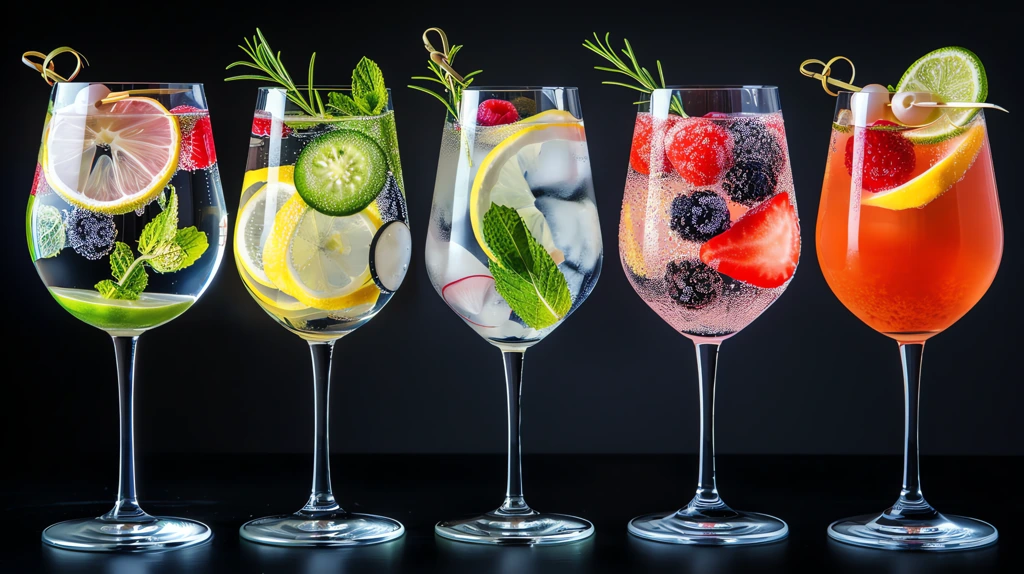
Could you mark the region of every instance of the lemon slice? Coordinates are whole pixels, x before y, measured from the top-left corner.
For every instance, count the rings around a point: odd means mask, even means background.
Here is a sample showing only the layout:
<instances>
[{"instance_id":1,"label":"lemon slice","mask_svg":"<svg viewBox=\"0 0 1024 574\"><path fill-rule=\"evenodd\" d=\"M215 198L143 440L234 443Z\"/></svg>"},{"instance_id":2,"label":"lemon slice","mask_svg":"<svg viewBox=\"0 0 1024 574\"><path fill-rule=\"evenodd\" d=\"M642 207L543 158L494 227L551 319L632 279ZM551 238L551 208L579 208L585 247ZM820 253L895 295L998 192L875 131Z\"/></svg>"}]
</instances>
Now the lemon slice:
<instances>
[{"instance_id":1,"label":"lemon slice","mask_svg":"<svg viewBox=\"0 0 1024 574\"><path fill-rule=\"evenodd\" d=\"M269 173L268 169L258 170L261 174L250 177L248 172L243 183L243 190L257 188L240 210L235 230L235 251L239 262L252 279L263 286L274 288L274 285L264 272L262 258L264 246L272 230L275 216L296 191L292 181L293 166L284 166L280 168L272 168L274 173ZM267 212L268 201L272 196L273 200L271 212ZM260 175L267 177L264 181L253 180Z\"/></svg>"},{"instance_id":2,"label":"lemon slice","mask_svg":"<svg viewBox=\"0 0 1024 574\"><path fill-rule=\"evenodd\" d=\"M332 216L321 213L307 205L299 194L294 194L277 213L272 230L263 248L263 268L270 281L282 291L310 307L325 310L339 310L375 302L380 292L372 280L369 262L370 245L375 234L382 224L376 211L369 208L349 216Z\"/></svg>"},{"instance_id":3,"label":"lemon slice","mask_svg":"<svg viewBox=\"0 0 1024 574\"><path fill-rule=\"evenodd\" d=\"M923 173L898 187L862 198L861 205L879 207L892 210L900 210L923 207L947 191L964 176L973 163L986 138L984 125L979 123L970 128L954 150Z\"/></svg>"},{"instance_id":4,"label":"lemon slice","mask_svg":"<svg viewBox=\"0 0 1024 574\"><path fill-rule=\"evenodd\" d=\"M580 121L568 111L555 109L551 109L528 117L520 121L518 125L541 123L572 123Z\"/></svg>"},{"instance_id":5,"label":"lemon slice","mask_svg":"<svg viewBox=\"0 0 1024 574\"><path fill-rule=\"evenodd\" d=\"M115 215L130 212L149 203L162 191L177 169L181 136L177 119L155 99L140 97L130 97L114 103L98 107L88 106L84 114L79 106L69 106L54 111L47 127L42 161L47 183L70 204L95 212Z\"/></svg>"},{"instance_id":6,"label":"lemon slice","mask_svg":"<svg viewBox=\"0 0 1024 574\"><path fill-rule=\"evenodd\" d=\"M533 236L553 256L558 264L560 255L555 248L551 230L542 212L536 207L530 179L536 188L546 184L556 185L577 181L577 159L573 149L577 143L585 141L584 129L580 123L551 123L538 122L503 139L482 161L473 183L470 198L470 221L477 241L488 258L496 261L496 257L483 239L483 216L493 203L516 209ZM546 112L533 117L543 116Z\"/></svg>"}]
</instances>

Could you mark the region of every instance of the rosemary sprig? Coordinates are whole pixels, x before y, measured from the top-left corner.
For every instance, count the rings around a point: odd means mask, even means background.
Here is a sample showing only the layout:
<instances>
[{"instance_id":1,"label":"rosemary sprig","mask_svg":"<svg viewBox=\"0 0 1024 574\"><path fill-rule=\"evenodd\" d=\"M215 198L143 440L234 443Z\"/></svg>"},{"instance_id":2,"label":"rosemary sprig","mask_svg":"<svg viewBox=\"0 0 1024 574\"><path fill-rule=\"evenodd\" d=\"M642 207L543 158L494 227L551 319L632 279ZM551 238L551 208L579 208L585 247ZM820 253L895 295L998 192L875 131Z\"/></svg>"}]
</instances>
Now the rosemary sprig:
<instances>
[{"instance_id":1,"label":"rosemary sprig","mask_svg":"<svg viewBox=\"0 0 1024 574\"><path fill-rule=\"evenodd\" d=\"M313 88L313 72L316 53L311 56L308 73L308 101L301 91L297 87L283 65L280 52L274 52L258 27L252 41L245 39L245 46L238 45L252 61L237 61L228 65L225 69L230 69L238 66L252 68L261 71L265 75L251 74L244 74L226 78L225 81L244 80L256 80L277 83L287 90L287 97L309 115L315 117L323 117L327 116L324 105L318 93Z\"/></svg>"},{"instance_id":2,"label":"rosemary sprig","mask_svg":"<svg viewBox=\"0 0 1024 574\"><path fill-rule=\"evenodd\" d=\"M610 45L610 33L606 33L603 43L598 35L594 33L594 41L585 40L582 46L611 63L615 67L595 66L596 70L625 75L640 85L636 85L614 81L603 81L602 84L619 86L635 90L649 95L655 90L666 86L662 67L660 60L656 60L657 70L659 74L660 85L646 68L640 65L628 40L623 38L625 48L620 50L629 62L624 61ZM669 111L683 117L688 117L683 109L681 99L673 94ZM637 105L646 101L636 102Z\"/></svg>"},{"instance_id":3,"label":"rosemary sprig","mask_svg":"<svg viewBox=\"0 0 1024 574\"><path fill-rule=\"evenodd\" d=\"M445 52L436 52L427 44L432 57L428 62L428 68L435 76L414 76L410 79L440 84L447 97L425 87L411 84L406 87L431 95L442 103L453 118L461 123L459 112L461 99L463 90L472 84L476 75L482 72L482 70L476 70L461 76L451 74L440 64L433 59L434 53L439 54L442 59L447 62L447 67L451 69L456 55L462 49L463 45L452 45L449 49L446 36L438 30L441 34Z\"/></svg>"}]
</instances>

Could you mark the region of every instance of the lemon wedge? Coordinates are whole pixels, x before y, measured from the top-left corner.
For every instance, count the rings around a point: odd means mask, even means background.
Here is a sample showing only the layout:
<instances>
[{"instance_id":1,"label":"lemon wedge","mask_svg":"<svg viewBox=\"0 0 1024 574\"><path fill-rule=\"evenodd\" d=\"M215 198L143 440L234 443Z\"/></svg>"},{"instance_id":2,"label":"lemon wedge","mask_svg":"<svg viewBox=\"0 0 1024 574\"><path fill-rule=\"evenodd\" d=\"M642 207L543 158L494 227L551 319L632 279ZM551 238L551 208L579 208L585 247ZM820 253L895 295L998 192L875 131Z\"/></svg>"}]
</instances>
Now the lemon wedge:
<instances>
[{"instance_id":1,"label":"lemon wedge","mask_svg":"<svg viewBox=\"0 0 1024 574\"><path fill-rule=\"evenodd\" d=\"M967 130L962 139L951 153L921 174L898 187L862 198L861 205L877 207L893 210L900 210L923 207L947 191L962 178L970 168L986 139L984 124L977 124Z\"/></svg>"},{"instance_id":2,"label":"lemon wedge","mask_svg":"<svg viewBox=\"0 0 1024 574\"><path fill-rule=\"evenodd\" d=\"M164 188L177 170L181 138L178 119L153 98L129 97L111 104L88 108L84 114L76 105L55 110L50 119L45 134L42 163L47 183L68 203L90 211L114 215L130 212L151 202Z\"/></svg>"},{"instance_id":3,"label":"lemon wedge","mask_svg":"<svg viewBox=\"0 0 1024 574\"><path fill-rule=\"evenodd\" d=\"M516 209L533 237L559 262L560 255L555 247L550 228L543 214L535 205L535 198L528 177L555 184L575 182L578 159L574 159L574 149L578 142L585 142L585 133L581 123L551 123L537 121L506 138L485 156L477 172L471 190L469 206L471 224L476 240L489 259L496 261L496 257L488 247L483 237L483 216L493 203ZM527 119L527 121L550 113L545 112ZM568 114L557 110L551 110L560 114Z\"/></svg>"},{"instance_id":4,"label":"lemon wedge","mask_svg":"<svg viewBox=\"0 0 1024 574\"><path fill-rule=\"evenodd\" d=\"M309 307L325 310L340 310L375 302L380 293L372 279L369 262L370 245L375 234L382 224L379 214L371 207L350 216L332 216L321 213L307 205L299 194L294 194L277 213L272 230L264 246L262 257L263 268L269 280L279 289Z\"/></svg>"}]
</instances>

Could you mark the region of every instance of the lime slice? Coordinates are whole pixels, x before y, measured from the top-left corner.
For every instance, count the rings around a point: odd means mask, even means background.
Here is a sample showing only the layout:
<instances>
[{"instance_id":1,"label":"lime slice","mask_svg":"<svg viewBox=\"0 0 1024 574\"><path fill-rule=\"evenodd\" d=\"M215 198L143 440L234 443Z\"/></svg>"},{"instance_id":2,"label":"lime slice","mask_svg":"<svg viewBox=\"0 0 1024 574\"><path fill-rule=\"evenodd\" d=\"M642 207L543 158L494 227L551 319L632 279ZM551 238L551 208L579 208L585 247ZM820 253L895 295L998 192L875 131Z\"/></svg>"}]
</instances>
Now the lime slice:
<instances>
[{"instance_id":1,"label":"lime slice","mask_svg":"<svg viewBox=\"0 0 1024 574\"><path fill-rule=\"evenodd\" d=\"M360 212L375 199L384 186L388 171L388 164L385 154L373 139L359 131L342 129L322 134L307 145L299 155L295 165L295 187L307 205L323 214L331 216L346 216Z\"/></svg>"},{"instance_id":2,"label":"lime slice","mask_svg":"<svg viewBox=\"0 0 1024 574\"><path fill-rule=\"evenodd\" d=\"M896 87L897 92L927 92L937 95L943 102L984 102L987 96L987 80L984 68L980 60L973 52L961 47L946 47L931 52L920 58L905 72ZM909 131L904 135L914 143L935 143L963 133L963 128L979 110L968 108L946 108L941 118L929 126Z\"/></svg>"},{"instance_id":3,"label":"lime slice","mask_svg":"<svg viewBox=\"0 0 1024 574\"><path fill-rule=\"evenodd\" d=\"M69 203L90 211L113 215L128 213L151 202L164 188L178 168L181 136L177 119L155 99L140 97L130 97L111 104L87 107L84 114L78 106L69 106L57 110L50 119L44 140L43 167L47 183Z\"/></svg>"},{"instance_id":4,"label":"lime slice","mask_svg":"<svg viewBox=\"0 0 1024 574\"><path fill-rule=\"evenodd\" d=\"M310 307L325 310L347 309L376 300L381 292L373 282L369 265L371 241L382 224L375 209L367 209L350 216L337 217L323 214L307 205L297 193L278 212L263 251L263 268L270 281L282 291Z\"/></svg>"},{"instance_id":5,"label":"lime slice","mask_svg":"<svg viewBox=\"0 0 1024 574\"><path fill-rule=\"evenodd\" d=\"M264 245L272 229L273 222L277 213L296 192L291 182L291 173L281 170L277 181L264 182L246 202L240 210L237 224L235 230L236 235L234 245L240 263L253 280L266 287L275 287L264 271L262 260ZM268 199L272 198L273 206L269 215L267 211ZM271 224L271 229L266 229L267 221Z\"/></svg>"},{"instance_id":6,"label":"lime slice","mask_svg":"<svg viewBox=\"0 0 1024 574\"><path fill-rule=\"evenodd\" d=\"M556 251L550 228L543 214L536 206L532 188L575 181L578 159L573 147L586 139L581 123L547 123L540 121L507 137L484 158L473 182L470 199L470 220L476 238L484 253L492 260L497 260L483 239L483 216L493 203L516 209L533 236L549 253ZM561 254L553 254L557 264ZM538 114L535 119L545 114Z\"/></svg>"},{"instance_id":7,"label":"lime slice","mask_svg":"<svg viewBox=\"0 0 1024 574\"><path fill-rule=\"evenodd\" d=\"M106 299L98 291L66 288L51 288L50 293L64 309L80 320L90 325L109 332L137 332L161 325L179 316L195 302L196 298L191 296L159 293L142 293L137 300L124 300Z\"/></svg>"},{"instance_id":8,"label":"lime slice","mask_svg":"<svg viewBox=\"0 0 1024 574\"><path fill-rule=\"evenodd\" d=\"M878 207L893 210L899 210L923 207L940 196L966 175L985 141L985 126L980 123L969 128L964 137L948 155L933 165L926 171L902 185L892 189L864 197L860 205Z\"/></svg>"},{"instance_id":9,"label":"lime slice","mask_svg":"<svg viewBox=\"0 0 1024 574\"><path fill-rule=\"evenodd\" d=\"M32 230L34 247L34 256L38 259L47 258L55 256L65 247L66 236L65 227L62 215L56 207L49 205L37 205L33 212Z\"/></svg>"}]
</instances>

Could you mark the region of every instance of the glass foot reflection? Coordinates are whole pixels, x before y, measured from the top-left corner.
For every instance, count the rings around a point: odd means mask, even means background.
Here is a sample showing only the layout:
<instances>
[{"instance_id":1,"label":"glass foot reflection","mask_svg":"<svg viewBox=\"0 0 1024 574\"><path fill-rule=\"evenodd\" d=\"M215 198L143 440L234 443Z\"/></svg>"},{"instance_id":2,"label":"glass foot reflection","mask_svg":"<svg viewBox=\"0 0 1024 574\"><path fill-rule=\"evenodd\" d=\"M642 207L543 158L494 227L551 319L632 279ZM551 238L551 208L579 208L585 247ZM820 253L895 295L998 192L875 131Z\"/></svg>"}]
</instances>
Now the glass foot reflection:
<instances>
[{"instance_id":1,"label":"glass foot reflection","mask_svg":"<svg viewBox=\"0 0 1024 574\"><path fill-rule=\"evenodd\" d=\"M867 547L897 550L917 550L938 551L963 550L981 547L995 543L998 537L996 528L981 520L958 516L936 513L933 517L921 520L902 518L896 519L886 515L864 515L836 521L829 526L828 533L831 538L844 543Z\"/></svg>"},{"instance_id":2,"label":"glass foot reflection","mask_svg":"<svg viewBox=\"0 0 1024 574\"><path fill-rule=\"evenodd\" d=\"M781 520L766 514L738 512L727 508L716 510L699 510L688 507L672 513L658 513L641 516L630 521L628 531L635 536L654 541L677 544L712 545L739 545L769 543L783 539L788 535L788 526Z\"/></svg>"},{"instance_id":3,"label":"glass foot reflection","mask_svg":"<svg viewBox=\"0 0 1024 574\"><path fill-rule=\"evenodd\" d=\"M520 545L545 545L566 543L582 540L591 536L595 530L593 525L585 519L561 514L542 513L531 510L524 513L511 513L498 510L478 516L439 522L435 527L436 534L445 538L458 541L485 544Z\"/></svg>"},{"instance_id":4,"label":"glass foot reflection","mask_svg":"<svg viewBox=\"0 0 1024 574\"><path fill-rule=\"evenodd\" d=\"M51 525L42 532L42 541L55 547L71 550L103 552L153 552L196 545L211 539L212 531L204 524L183 518L146 516L131 522L120 521L106 518L77 519Z\"/></svg>"},{"instance_id":5,"label":"glass foot reflection","mask_svg":"<svg viewBox=\"0 0 1024 574\"><path fill-rule=\"evenodd\" d=\"M240 537L253 542L281 546L357 546L375 544L390 541L401 537L405 531L404 526L396 520L381 516L342 512L312 516L300 512L294 514L260 518L244 524L240 529Z\"/></svg>"}]
</instances>

